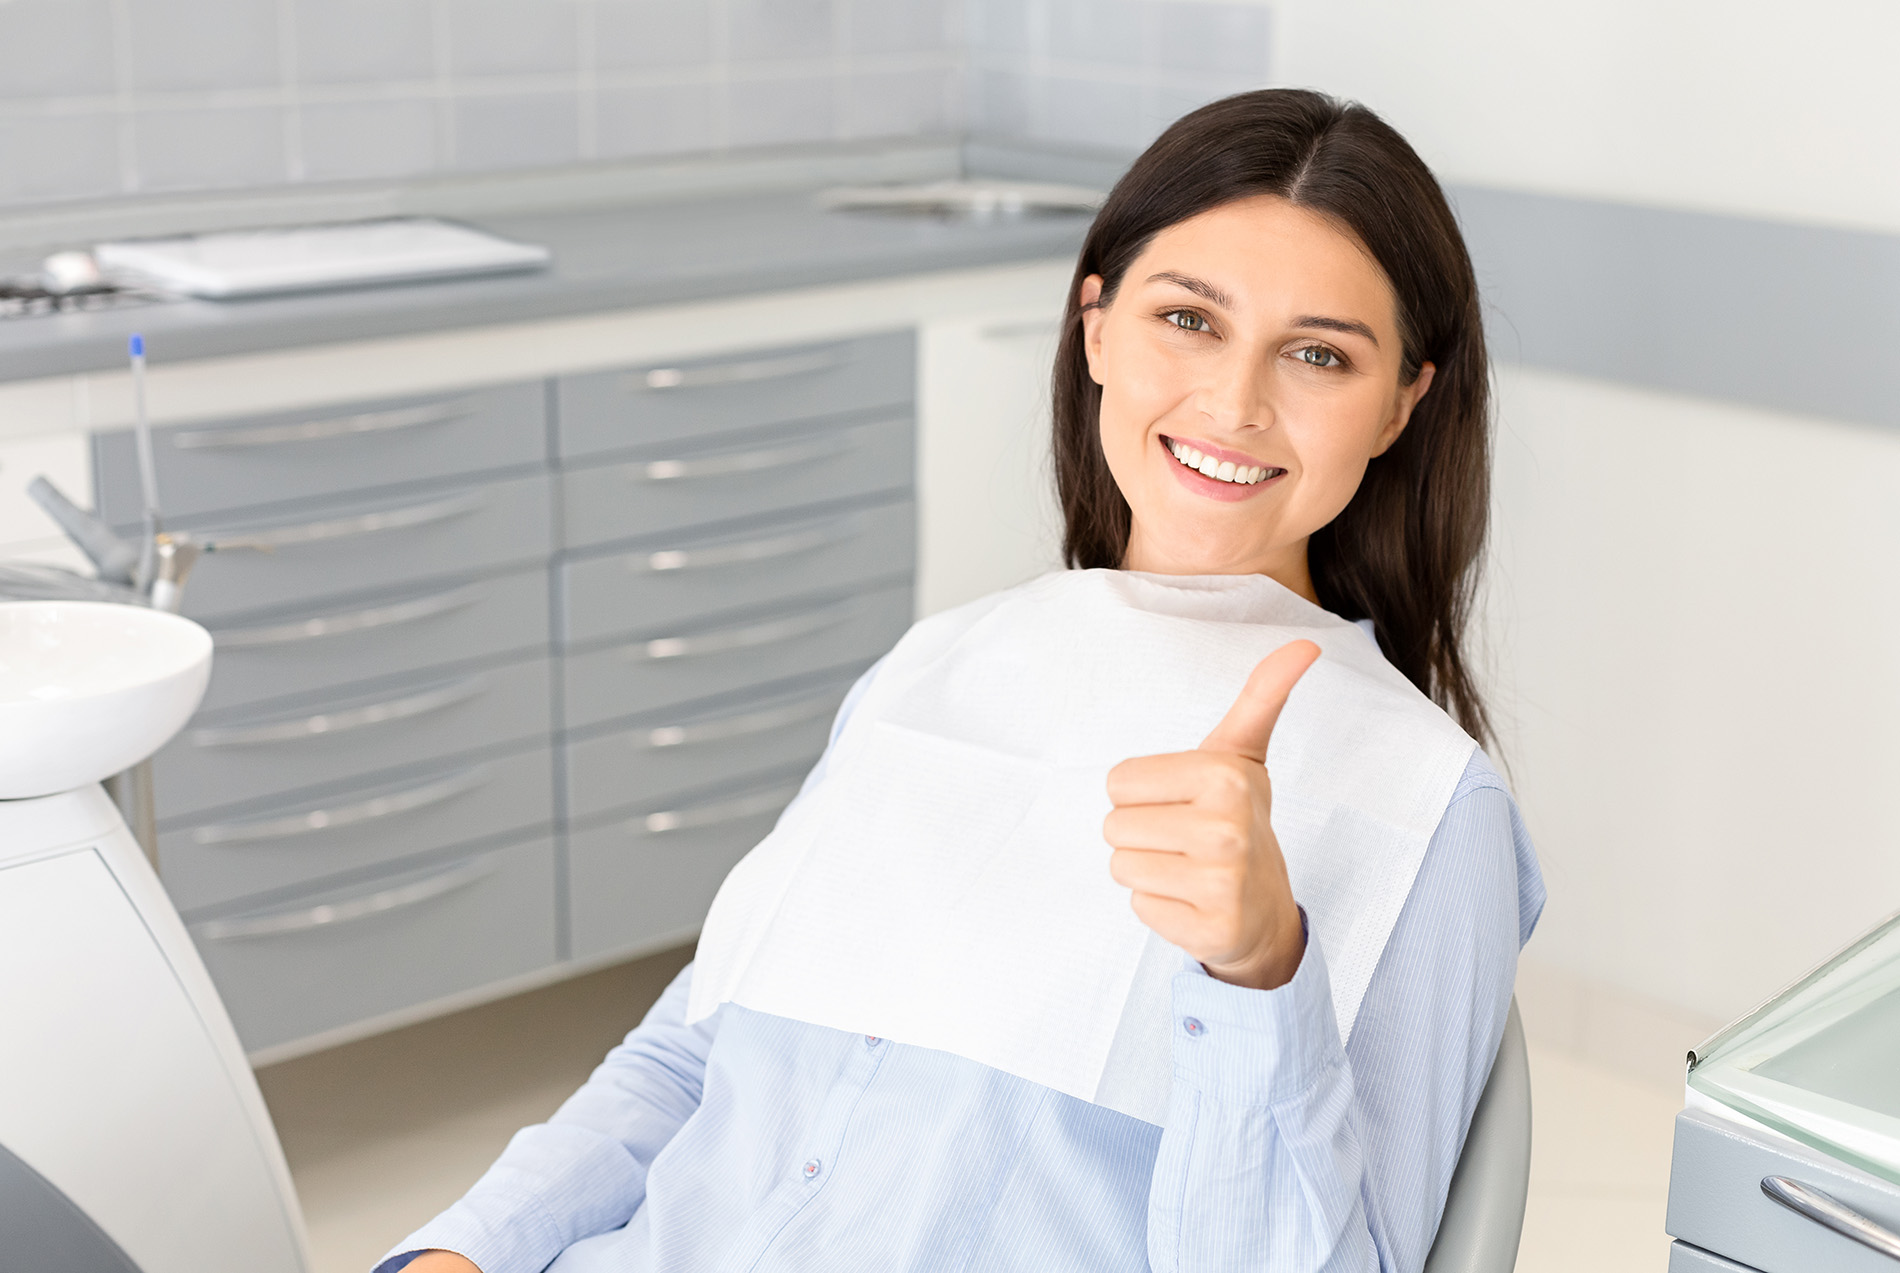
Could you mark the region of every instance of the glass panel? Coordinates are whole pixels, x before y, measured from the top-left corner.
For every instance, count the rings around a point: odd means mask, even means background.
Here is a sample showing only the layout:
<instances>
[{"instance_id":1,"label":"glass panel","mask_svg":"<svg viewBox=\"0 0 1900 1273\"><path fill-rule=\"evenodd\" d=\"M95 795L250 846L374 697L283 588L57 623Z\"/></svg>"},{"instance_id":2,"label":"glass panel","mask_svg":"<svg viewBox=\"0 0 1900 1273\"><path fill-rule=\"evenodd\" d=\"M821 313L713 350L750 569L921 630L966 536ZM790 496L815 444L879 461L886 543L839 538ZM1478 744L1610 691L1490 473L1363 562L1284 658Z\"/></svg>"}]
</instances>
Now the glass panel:
<instances>
[{"instance_id":1,"label":"glass panel","mask_svg":"<svg viewBox=\"0 0 1900 1273\"><path fill-rule=\"evenodd\" d=\"M1799 1140L1900 1184L1900 916L1894 916L1764 1006L1714 1037L1695 1053L1688 1080L1691 1088Z\"/></svg>"}]
</instances>

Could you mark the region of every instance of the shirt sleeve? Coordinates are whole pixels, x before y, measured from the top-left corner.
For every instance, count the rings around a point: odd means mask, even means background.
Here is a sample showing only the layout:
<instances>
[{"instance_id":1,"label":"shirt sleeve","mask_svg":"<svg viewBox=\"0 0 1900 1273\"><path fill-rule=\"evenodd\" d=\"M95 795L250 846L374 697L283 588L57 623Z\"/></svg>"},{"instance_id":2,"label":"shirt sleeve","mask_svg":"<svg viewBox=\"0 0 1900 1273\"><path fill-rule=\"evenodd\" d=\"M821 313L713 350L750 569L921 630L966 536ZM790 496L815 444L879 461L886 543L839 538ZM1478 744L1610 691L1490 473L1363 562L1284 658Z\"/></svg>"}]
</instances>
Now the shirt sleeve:
<instances>
[{"instance_id":1,"label":"shirt sleeve","mask_svg":"<svg viewBox=\"0 0 1900 1273\"><path fill-rule=\"evenodd\" d=\"M1501 1039L1514 982L1517 953L1542 908L1543 889L1527 835L1504 785L1481 755L1475 757L1429 845L1416 880L1366 992L1349 1042L1340 1045L1324 956L1311 941L1291 982L1267 992L1219 983L1193 964L1173 982L1175 1076L1171 1106L1151 1185L1148 1256L1155 1272L1272 1268L1290 1273L1407 1273L1423 1268L1468 1126Z\"/></svg>"},{"instance_id":2,"label":"shirt sleeve","mask_svg":"<svg viewBox=\"0 0 1900 1273\"><path fill-rule=\"evenodd\" d=\"M680 973L643 1020L547 1122L518 1131L497 1161L458 1202L406 1238L376 1266L374 1273L397 1273L424 1251L445 1248L471 1259L485 1273L538 1273L572 1242L625 1225L643 1200L648 1166L699 1105L707 1059L720 1013L690 1027L684 1021L692 975L691 966ZM876 673L875 664L854 683L833 722L832 743ZM798 799L817 781L827 762L821 755Z\"/></svg>"}]
</instances>

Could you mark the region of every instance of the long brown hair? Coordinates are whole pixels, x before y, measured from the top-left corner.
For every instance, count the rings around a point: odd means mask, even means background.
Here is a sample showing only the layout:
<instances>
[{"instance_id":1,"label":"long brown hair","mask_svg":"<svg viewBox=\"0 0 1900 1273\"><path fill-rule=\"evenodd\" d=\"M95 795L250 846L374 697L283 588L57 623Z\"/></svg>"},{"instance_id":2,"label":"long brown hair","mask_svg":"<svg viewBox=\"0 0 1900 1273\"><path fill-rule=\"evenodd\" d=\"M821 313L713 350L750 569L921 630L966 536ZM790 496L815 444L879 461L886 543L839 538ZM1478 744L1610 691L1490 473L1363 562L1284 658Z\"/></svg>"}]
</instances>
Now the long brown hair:
<instances>
[{"instance_id":1,"label":"long brown hair","mask_svg":"<svg viewBox=\"0 0 1900 1273\"><path fill-rule=\"evenodd\" d=\"M1107 466L1099 436L1100 388L1087 373L1079 292L1088 275L1103 276L1102 305L1111 302L1125 272L1159 231L1216 207L1246 197L1270 193L1327 216L1353 233L1386 274L1396 296L1404 383L1412 383L1425 361L1436 365L1435 377L1394 446L1371 462L1349 506L1308 541L1309 568L1321 605L1347 619L1371 619L1382 651L1399 670L1481 742L1491 737L1487 712L1466 661L1464 642L1488 520L1490 455L1488 367L1475 277L1457 223L1433 175L1401 136L1368 109L1311 91L1272 89L1226 97L1184 116L1159 137L1116 184L1086 236L1070 292L1053 374L1054 466L1065 523L1064 556L1071 568L1120 567L1128 545L1131 513Z\"/></svg>"}]
</instances>

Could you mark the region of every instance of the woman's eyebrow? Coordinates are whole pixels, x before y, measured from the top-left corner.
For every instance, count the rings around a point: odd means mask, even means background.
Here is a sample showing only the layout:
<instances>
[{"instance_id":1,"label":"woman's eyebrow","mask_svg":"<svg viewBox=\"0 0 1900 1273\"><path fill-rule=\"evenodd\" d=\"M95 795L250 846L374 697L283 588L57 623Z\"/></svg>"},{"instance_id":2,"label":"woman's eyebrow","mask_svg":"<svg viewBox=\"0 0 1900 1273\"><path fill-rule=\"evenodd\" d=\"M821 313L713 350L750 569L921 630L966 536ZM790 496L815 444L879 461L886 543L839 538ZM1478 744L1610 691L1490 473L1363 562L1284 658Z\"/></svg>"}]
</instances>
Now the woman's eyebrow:
<instances>
[{"instance_id":1,"label":"woman's eyebrow","mask_svg":"<svg viewBox=\"0 0 1900 1273\"><path fill-rule=\"evenodd\" d=\"M1297 328L1313 328L1360 335L1377 347L1379 343L1372 329L1361 321L1323 316L1302 316L1293 320L1291 325Z\"/></svg>"},{"instance_id":2,"label":"woman's eyebrow","mask_svg":"<svg viewBox=\"0 0 1900 1273\"><path fill-rule=\"evenodd\" d=\"M1217 306L1228 309L1236 308L1233 299L1226 293L1214 285L1199 278L1170 271L1164 271L1148 276L1147 282L1162 282L1171 283L1199 295Z\"/></svg>"}]
</instances>

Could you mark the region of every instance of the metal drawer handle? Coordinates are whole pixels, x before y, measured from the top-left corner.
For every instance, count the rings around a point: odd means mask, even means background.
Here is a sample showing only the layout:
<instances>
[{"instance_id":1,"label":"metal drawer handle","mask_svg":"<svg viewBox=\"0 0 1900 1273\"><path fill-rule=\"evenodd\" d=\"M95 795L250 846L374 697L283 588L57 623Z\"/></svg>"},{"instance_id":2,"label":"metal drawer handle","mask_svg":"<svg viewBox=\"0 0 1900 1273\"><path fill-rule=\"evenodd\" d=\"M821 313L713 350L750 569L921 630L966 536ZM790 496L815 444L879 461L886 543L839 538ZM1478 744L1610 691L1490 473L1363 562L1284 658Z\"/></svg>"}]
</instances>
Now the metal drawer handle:
<instances>
[{"instance_id":1,"label":"metal drawer handle","mask_svg":"<svg viewBox=\"0 0 1900 1273\"><path fill-rule=\"evenodd\" d=\"M1770 1175L1761 1180L1761 1190L1770 1199L1840 1235L1894 1259L1900 1260L1900 1234L1855 1210L1826 1193L1786 1177Z\"/></svg>"},{"instance_id":2,"label":"metal drawer handle","mask_svg":"<svg viewBox=\"0 0 1900 1273\"><path fill-rule=\"evenodd\" d=\"M826 716L834 711L833 696L829 694L784 706L692 724L657 727L635 737L634 746L638 749L659 749L752 736L808 720Z\"/></svg>"},{"instance_id":3,"label":"metal drawer handle","mask_svg":"<svg viewBox=\"0 0 1900 1273\"><path fill-rule=\"evenodd\" d=\"M182 431L172 436L172 446L181 449L237 449L321 440L347 436L395 431L451 421L471 414L464 402L450 402L292 423L242 428Z\"/></svg>"},{"instance_id":4,"label":"metal drawer handle","mask_svg":"<svg viewBox=\"0 0 1900 1273\"><path fill-rule=\"evenodd\" d=\"M458 890L494 873L499 864L493 857L462 865L412 883L341 901L299 910L210 921L195 926L198 936L214 941L273 936L302 932L408 908Z\"/></svg>"},{"instance_id":5,"label":"metal drawer handle","mask_svg":"<svg viewBox=\"0 0 1900 1273\"><path fill-rule=\"evenodd\" d=\"M341 828L390 817L438 804L481 786L488 778L487 766L480 766L400 792L376 797L357 803L260 821L202 826L193 832L193 840L202 845L254 843L287 839L322 830Z\"/></svg>"},{"instance_id":6,"label":"metal drawer handle","mask_svg":"<svg viewBox=\"0 0 1900 1273\"><path fill-rule=\"evenodd\" d=\"M633 381L633 387L650 391L700 388L785 378L826 370L843 364L847 360L843 349L832 349L690 367L666 367L650 369Z\"/></svg>"},{"instance_id":7,"label":"metal drawer handle","mask_svg":"<svg viewBox=\"0 0 1900 1273\"><path fill-rule=\"evenodd\" d=\"M476 584L423 598L276 625L214 631L214 645L220 649L251 648L286 644L412 622L465 608L485 598L485 590Z\"/></svg>"},{"instance_id":8,"label":"metal drawer handle","mask_svg":"<svg viewBox=\"0 0 1900 1273\"><path fill-rule=\"evenodd\" d=\"M798 793L799 784L789 784L729 800L690 807L685 809L653 813L630 821L626 827L635 833L656 834L707 827L780 810Z\"/></svg>"},{"instance_id":9,"label":"metal drawer handle","mask_svg":"<svg viewBox=\"0 0 1900 1273\"><path fill-rule=\"evenodd\" d=\"M631 480L656 482L752 473L796 466L840 455L854 448L858 440L851 431L819 440L750 451L691 458L657 460L633 466L630 472Z\"/></svg>"},{"instance_id":10,"label":"metal drawer handle","mask_svg":"<svg viewBox=\"0 0 1900 1273\"><path fill-rule=\"evenodd\" d=\"M422 716L475 698L488 690L487 677L478 676L397 699L256 726L197 728L189 736L195 746L207 748L254 745L300 740L359 729L363 727Z\"/></svg>"},{"instance_id":11,"label":"metal drawer handle","mask_svg":"<svg viewBox=\"0 0 1900 1273\"><path fill-rule=\"evenodd\" d=\"M486 502L482 492L470 492L443 500L317 522L265 529L215 540L217 550L245 548L269 551L281 548L430 525L472 513Z\"/></svg>"},{"instance_id":12,"label":"metal drawer handle","mask_svg":"<svg viewBox=\"0 0 1900 1273\"><path fill-rule=\"evenodd\" d=\"M813 551L854 537L861 530L855 519L841 519L831 523L782 535L737 543L717 544L699 548L665 550L627 557L626 566L631 573L651 573L717 567L756 562Z\"/></svg>"},{"instance_id":13,"label":"metal drawer handle","mask_svg":"<svg viewBox=\"0 0 1900 1273\"><path fill-rule=\"evenodd\" d=\"M658 638L626 647L623 653L627 659L639 661L698 656L766 645L814 633L844 622L850 617L851 606L847 603L815 612L767 622L688 636Z\"/></svg>"}]
</instances>

